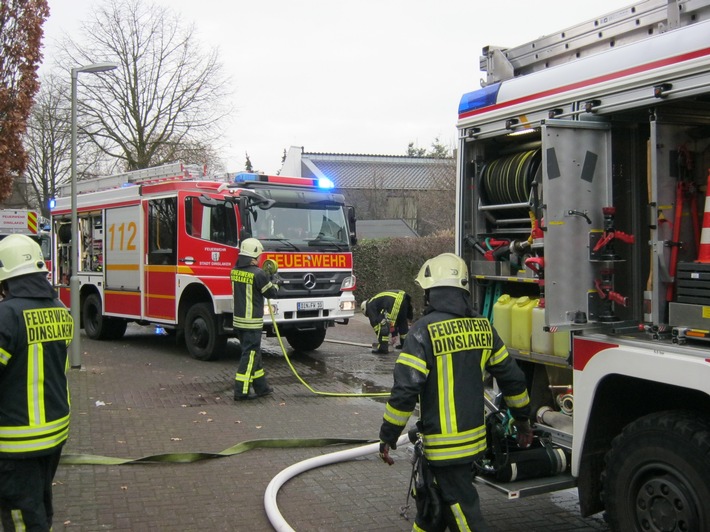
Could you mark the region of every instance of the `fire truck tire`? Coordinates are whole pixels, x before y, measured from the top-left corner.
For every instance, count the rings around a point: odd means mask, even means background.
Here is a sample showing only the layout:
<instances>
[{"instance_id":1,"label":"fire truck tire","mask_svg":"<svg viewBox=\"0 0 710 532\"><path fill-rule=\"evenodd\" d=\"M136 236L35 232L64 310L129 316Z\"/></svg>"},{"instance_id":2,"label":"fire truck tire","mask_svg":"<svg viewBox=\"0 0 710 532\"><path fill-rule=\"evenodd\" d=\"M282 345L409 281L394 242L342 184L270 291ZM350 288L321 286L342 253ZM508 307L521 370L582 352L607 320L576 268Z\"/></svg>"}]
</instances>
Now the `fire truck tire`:
<instances>
[{"instance_id":1,"label":"fire truck tire","mask_svg":"<svg viewBox=\"0 0 710 532\"><path fill-rule=\"evenodd\" d=\"M321 346L325 339L327 329L323 328L323 329L310 330L306 331L294 331L286 334L286 339L293 349L297 351L312 351L317 349Z\"/></svg>"},{"instance_id":2,"label":"fire truck tire","mask_svg":"<svg viewBox=\"0 0 710 532\"><path fill-rule=\"evenodd\" d=\"M82 320L84 329L88 337L95 340L116 340L122 338L125 333L127 326L126 320L107 317L102 315L102 308L100 296L97 294L90 294L86 299L82 305Z\"/></svg>"},{"instance_id":3,"label":"fire truck tire","mask_svg":"<svg viewBox=\"0 0 710 532\"><path fill-rule=\"evenodd\" d=\"M606 518L613 531L645 530L652 531L679 531L710 530L710 507L707 503L710 499L710 421L692 412L678 411L666 411L651 414L632 422L613 440L611 449L606 456L606 467L602 475L603 490L602 496L606 509Z\"/></svg>"},{"instance_id":4,"label":"fire truck tire","mask_svg":"<svg viewBox=\"0 0 710 532\"><path fill-rule=\"evenodd\" d=\"M214 360L225 350L228 337L225 335L218 334L217 319L209 303L199 303L192 306L187 312L185 320L184 338L187 349L191 356L196 359L205 361Z\"/></svg>"}]
</instances>

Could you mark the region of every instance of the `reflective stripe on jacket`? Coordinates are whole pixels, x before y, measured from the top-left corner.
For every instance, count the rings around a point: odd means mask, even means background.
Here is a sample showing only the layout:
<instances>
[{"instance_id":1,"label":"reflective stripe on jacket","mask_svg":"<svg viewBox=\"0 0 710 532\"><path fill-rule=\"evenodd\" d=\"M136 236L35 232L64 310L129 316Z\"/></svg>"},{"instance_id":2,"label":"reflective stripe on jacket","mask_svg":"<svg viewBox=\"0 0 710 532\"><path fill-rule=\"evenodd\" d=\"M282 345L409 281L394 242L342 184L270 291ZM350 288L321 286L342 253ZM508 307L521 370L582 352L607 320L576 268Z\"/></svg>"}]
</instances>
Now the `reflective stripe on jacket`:
<instances>
[{"instance_id":1,"label":"reflective stripe on jacket","mask_svg":"<svg viewBox=\"0 0 710 532\"><path fill-rule=\"evenodd\" d=\"M68 436L70 413L69 390L66 375L68 368L67 345L73 337L73 323L69 311L57 299L13 297L0 301L0 323L4 324L0 331L0 457L11 458L23 458L49 454L57 447L63 444Z\"/></svg>"},{"instance_id":2,"label":"reflective stripe on jacket","mask_svg":"<svg viewBox=\"0 0 710 532\"><path fill-rule=\"evenodd\" d=\"M460 462L469 462L486 449L486 435L484 417L483 384L486 371L492 374L503 391L505 400L515 418L527 418L529 414L529 401L524 374L507 352L506 347L487 319L482 317L464 317L435 310L415 322L395 365L392 393L386 406L380 437L385 442L396 442L419 401L425 454L430 461L444 465Z\"/></svg>"},{"instance_id":3,"label":"reflective stripe on jacket","mask_svg":"<svg viewBox=\"0 0 710 532\"><path fill-rule=\"evenodd\" d=\"M254 265L249 265L243 268L236 268L231 271L231 277L233 292L233 327L240 329L261 329L263 325L264 305L265 298L271 298L276 296L278 287L272 283L266 273L260 268Z\"/></svg>"}]
</instances>

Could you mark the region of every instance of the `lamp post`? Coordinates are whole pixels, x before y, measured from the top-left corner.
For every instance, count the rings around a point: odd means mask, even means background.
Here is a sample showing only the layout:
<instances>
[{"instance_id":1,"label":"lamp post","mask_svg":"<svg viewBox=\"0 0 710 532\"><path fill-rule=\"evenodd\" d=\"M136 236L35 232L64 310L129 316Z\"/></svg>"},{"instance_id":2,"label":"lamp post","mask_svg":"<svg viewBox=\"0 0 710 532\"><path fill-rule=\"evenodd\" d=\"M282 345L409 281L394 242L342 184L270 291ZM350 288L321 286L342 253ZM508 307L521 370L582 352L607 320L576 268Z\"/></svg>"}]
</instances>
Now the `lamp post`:
<instances>
[{"instance_id":1,"label":"lamp post","mask_svg":"<svg viewBox=\"0 0 710 532\"><path fill-rule=\"evenodd\" d=\"M72 244L70 288L70 310L72 318L74 324L70 355L70 363L72 368L81 368L80 313L80 300L79 293L80 282L78 277L79 265L80 241L78 237L77 190L77 164L76 160L77 142L77 82L79 73L98 73L113 70L119 66L115 63L95 63L71 69L71 224Z\"/></svg>"}]
</instances>

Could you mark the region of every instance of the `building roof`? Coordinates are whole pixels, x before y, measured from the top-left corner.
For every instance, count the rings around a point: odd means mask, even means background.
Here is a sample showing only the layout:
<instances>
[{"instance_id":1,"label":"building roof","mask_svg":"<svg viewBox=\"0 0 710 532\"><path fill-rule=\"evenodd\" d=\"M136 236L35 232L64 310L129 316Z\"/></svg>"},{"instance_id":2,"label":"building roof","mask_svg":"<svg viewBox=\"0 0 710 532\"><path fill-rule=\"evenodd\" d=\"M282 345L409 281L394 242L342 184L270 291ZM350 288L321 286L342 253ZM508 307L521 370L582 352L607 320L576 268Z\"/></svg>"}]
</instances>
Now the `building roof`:
<instances>
[{"instance_id":1,"label":"building roof","mask_svg":"<svg viewBox=\"0 0 710 532\"><path fill-rule=\"evenodd\" d=\"M374 239L396 237L416 237L420 236L402 219L385 219L383 220L357 220L356 223L357 236L359 240L368 239Z\"/></svg>"},{"instance_id":2,"label":"building roof","mask_svg":"<svg viewBox=\"0 0 710 532\"><path fill-rule=\"evenodd\" d=\"M442 190L451 189L455 181L456 164L454 158L417 157L384 155L344 154L304 152L302 147L291 147L288 153L281 172L284 175L321 178L326 177L333 181L336 189L370 189L374 188L393 190Z\"/></svg>"}]
</instances>

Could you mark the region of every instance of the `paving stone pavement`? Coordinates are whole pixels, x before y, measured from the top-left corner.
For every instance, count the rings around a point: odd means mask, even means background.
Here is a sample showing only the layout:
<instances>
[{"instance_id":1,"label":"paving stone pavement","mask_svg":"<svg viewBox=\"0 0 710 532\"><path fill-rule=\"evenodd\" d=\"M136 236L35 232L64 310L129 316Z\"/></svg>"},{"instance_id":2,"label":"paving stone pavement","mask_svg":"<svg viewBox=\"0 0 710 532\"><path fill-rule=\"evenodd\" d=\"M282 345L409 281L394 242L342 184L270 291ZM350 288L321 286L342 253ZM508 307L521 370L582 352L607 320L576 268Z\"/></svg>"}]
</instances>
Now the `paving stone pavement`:
<instances>
[{"instance_id":1,"label":"paving stone pavement","mask_svg":"<svg viewBox=\"0 0 710 532\"><path fill-rule=\"evenodd\" d=\"M234 376L239 356L238 345L232 340L221 359L207 363L192 359L172 338L153 334L153 329L131 325L123 340L112 342L95 342L83 337L82 368L69 370L72 399L72 422L65 454L89 454L131 459L173 452L200 452L217 453L243 441L273 438L377 438L385 399L360 397L324 397L313 394L294 376L275 339L264 339L264 365L275 395L235 404L232 399ZM288 466L309 458L353 447L343 445L327 448L254 449L241 454L189 463L144 463L120 465L61 465L55 479L54 494L55 514L54 531L267 531L273 529L264 510L264 492L271 479ZM392 452L396 463L388 468L375 454L307 471L288 481L278 493L278 510L295 531L384 531L411 530L411 523L399 515L405 502L411 469L407 447ZM392 382L391 371L396 355L371 355L368 345L374 333L360 315L348 325L330 328L325 345L311 356L294 356L291 361L301 377L317 391L347 393L387 391ZM608 530L600 515L585 519L579 516L575 489L513 501L486 487L479 487L484 513L495 531L587 531Z\"/></svg>"}]
</instances>

